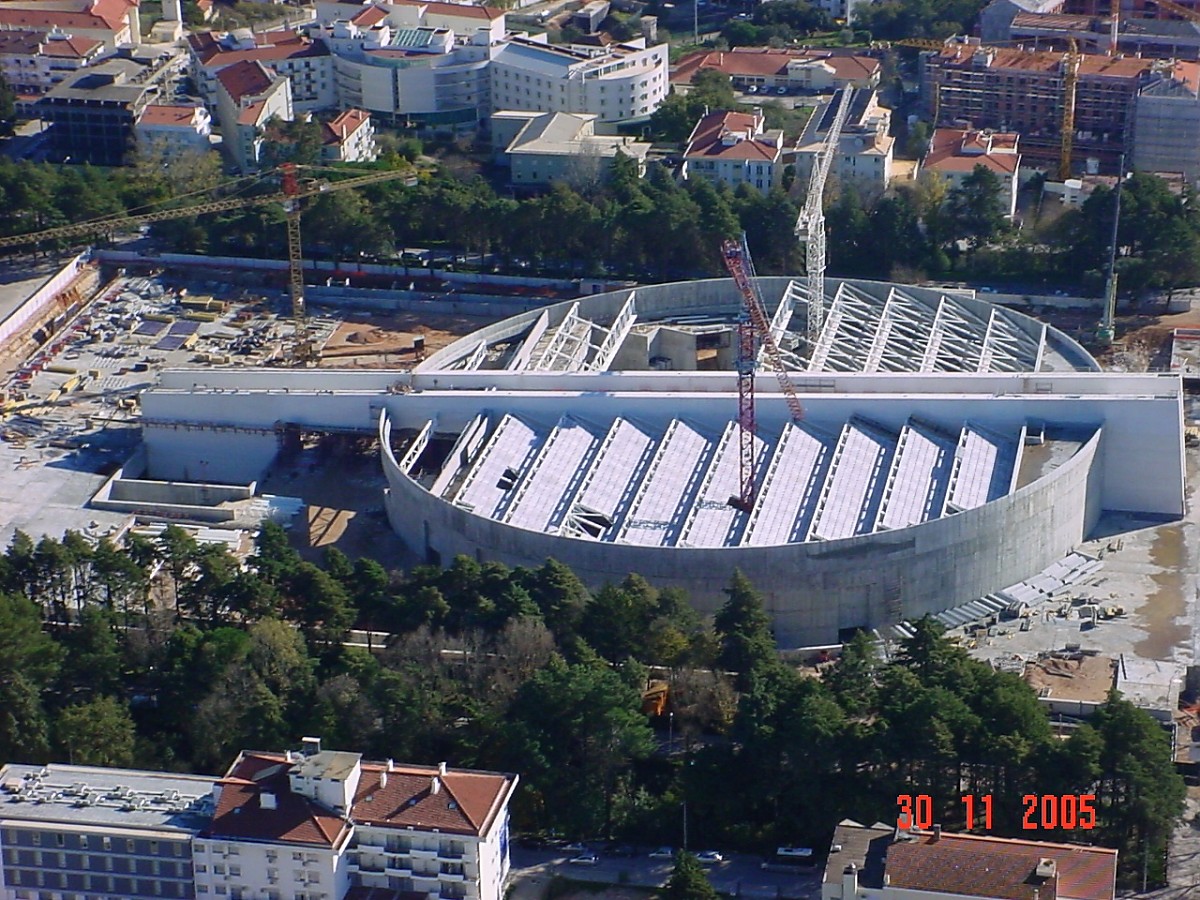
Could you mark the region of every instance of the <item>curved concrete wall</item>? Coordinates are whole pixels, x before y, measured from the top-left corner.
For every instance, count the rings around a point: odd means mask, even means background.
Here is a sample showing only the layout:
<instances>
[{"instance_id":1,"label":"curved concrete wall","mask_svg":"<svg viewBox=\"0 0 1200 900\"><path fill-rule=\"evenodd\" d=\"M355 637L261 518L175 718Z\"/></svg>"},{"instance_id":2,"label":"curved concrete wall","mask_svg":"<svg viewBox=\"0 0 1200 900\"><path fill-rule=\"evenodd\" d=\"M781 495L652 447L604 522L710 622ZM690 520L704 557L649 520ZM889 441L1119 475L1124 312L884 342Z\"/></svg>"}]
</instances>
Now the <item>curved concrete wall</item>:
<instances>
[{"instance_id":1,"label":"curved concrete wall","mask_svg":"<svg viewBox=\"0 0 1200 900\"><path fill-rule=\"evenodd\" d=\"M415 372L428 372L446 368L472 352L482 339L491 344L520 333L531 326L543 311L548 312L551 327L561 322L572 302L579 302L580 314L602 323L615 317L632 290L636 292L640 318L654 320L704 311L727 311L740 300L732 279L724 278L648 285L594 295L575 301L566 301L518 315L478 330L435 353L415 368ZM1046 337L1071 362L1092 371L1099 371L1099 366L1086 350L1067 334L1046 325ZM767 305L772 308L789 283L799 279L786 276L759 277L758 282ZM955 299L986 320L993 306L988 301L955 293ZM896 285L910 295L930 300L933 305L945 292L936 289L905 285ZM1044 325L1025 314L1007 310L1030 336L1037 337ZM890 283L845 279L845 284L875 291L891 287ZM829 278L826 291L832 295L843 280Z\"/></svg>"},{"instance_id":2,"label":"curved concrete wall","mask_svg":"<svg viewBox=\"0 0 1200 900\"><path fill-rule=\"evenodd\" d=\"M999 500L965 512L909 528L835 541L767 547L713 548L660 548L598 542L530 531L478 516L436 497L402 472L390 448L391 420L385 412L380 421L383 467L389 486L385 504L392 527L412 550L422 555L432 548L446 563L457 553L513 565L538 565L550 556L571 567L592 588L637 572L655 584L685 587L698 611L713 614L725 600L724 589L735 567L747 573L761 592L774 619L777 639L782 647L834 642L839 629L858 626L879 626L894 621L897 604L902 618L917 617L986 595L1038 573L1074 548L1093 527L1099 514L1099 477L1093 466L1102 435L1099 431L1067 461L1044 477Z\"/></svg>"}]
</instances>

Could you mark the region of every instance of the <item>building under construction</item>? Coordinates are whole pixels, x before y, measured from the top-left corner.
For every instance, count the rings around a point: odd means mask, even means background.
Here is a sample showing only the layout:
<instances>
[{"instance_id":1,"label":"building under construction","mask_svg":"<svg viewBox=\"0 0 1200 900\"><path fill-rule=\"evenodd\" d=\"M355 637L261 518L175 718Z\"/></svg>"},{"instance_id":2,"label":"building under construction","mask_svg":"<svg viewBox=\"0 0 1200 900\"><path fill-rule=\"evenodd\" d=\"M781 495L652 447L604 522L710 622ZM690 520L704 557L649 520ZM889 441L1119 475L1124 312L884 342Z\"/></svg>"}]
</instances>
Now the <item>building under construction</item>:
<instances>
[{"instance_id":1,"label":"building under construction","mask_svg":"<svg viewBox=\"0 0 1200 900\"><path fill-rule=\"evenodd\" d=\"M928 113L941 126L962 125L1020 132L1023 155L1033 163L1057 163L1062 151L1063 104L1068 102L1069 54L1058 52L984 46L975 39L961 38L948 42L939 50L922 53L922 96ZM1131 125L1138 96L1146 89L1172 79L1186 80L1195 64L1142 58L1080 54L1074 92L1074 160L1096 160L1088 165L1102 173L1116 174L1121 155L1130 150Z\"/></svg>"}]
</instances>

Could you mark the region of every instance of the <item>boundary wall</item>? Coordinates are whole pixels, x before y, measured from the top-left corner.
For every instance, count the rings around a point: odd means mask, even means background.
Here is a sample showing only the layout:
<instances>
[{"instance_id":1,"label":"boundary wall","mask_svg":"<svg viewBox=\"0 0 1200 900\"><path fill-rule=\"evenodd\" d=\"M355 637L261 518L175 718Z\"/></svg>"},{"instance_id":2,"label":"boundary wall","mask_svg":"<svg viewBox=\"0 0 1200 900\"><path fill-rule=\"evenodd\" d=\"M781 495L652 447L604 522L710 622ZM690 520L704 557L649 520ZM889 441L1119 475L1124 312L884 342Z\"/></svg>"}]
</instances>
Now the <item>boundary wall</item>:
<instances>
[{"instance_id":1,"label":"boundary wall","mask_svg":"<svg viewBox=\"0 0 1200 900\"><path fill-rule=\"evenodd\" d=\"M58 272L52 276L25 301L0 322L0 346L7 344L22 328L46 309L83 271L89 254L85 251L72 259Z\"/></svg>"}]
</instances>

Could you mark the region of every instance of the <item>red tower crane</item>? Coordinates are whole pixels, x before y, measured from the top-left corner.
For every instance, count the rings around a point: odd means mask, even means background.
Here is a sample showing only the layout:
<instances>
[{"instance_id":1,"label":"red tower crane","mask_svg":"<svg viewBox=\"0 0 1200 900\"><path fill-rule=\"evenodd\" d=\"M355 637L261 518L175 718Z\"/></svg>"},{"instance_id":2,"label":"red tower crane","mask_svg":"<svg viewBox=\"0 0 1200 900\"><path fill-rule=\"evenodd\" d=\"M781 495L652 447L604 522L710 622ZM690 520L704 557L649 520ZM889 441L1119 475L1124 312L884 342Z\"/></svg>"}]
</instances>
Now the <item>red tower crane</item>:
<instances>
[{"instance_id":1,"label":"red tower crane","mask_svg":"<svg viewBox=\"0 0 1200 900\"><path fill-rule=\"evenodd\" d=\"M753 442L756 431L755 392L755 377L759 346L764 349L778 380L794 422L799 423L803 417L803 409L790 378L780 350L771 331L771 324L759 292L751 255L743 233L740 241L731 239L722 243L723 260L742 296L742 308L738 326L739 349L737 364L739 404L738 413L740 460L739 496L730 499L730 504L748 513L752 507L755 493L754 452Z\"/></svg>"}]
</instances>

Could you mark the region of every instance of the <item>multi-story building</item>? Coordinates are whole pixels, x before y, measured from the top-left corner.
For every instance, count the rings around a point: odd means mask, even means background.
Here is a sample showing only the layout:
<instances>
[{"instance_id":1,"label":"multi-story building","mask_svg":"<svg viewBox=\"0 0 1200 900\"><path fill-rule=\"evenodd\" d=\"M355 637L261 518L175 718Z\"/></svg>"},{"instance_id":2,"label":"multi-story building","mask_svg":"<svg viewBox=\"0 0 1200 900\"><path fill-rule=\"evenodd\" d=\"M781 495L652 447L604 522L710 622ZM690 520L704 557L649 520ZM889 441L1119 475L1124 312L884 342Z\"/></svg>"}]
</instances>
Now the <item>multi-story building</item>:
<instances>
[{"instance_id":1,"label":"multi-story building","mask_svg":"<svg viewBox=\"0 0 1200 900\"><path fill-rule=\"evenodd\" d=\"M135 124L135 137L139 149L174 159L188 154L206 152L211 149L210 137L212 132L211 116L204 106L165 104L151 104L146 106Z\"/></svg>"},{"instance_id":2,"label":"multi-story building","mask_svg":"<svg viewBox=\"0 0 1200 900\"><path fill-rule=\"evenodd\" d=\"M686 178L701 178L716 184L724 184L734 188L744 182L766 193L781 184L784 165L784 150L783 131L776 129L766 130L763 112L757 109L752 113L716 111L703 117L694 128L684 153L681 174Z\"/></svg>"},{"instance_id":3,"label":"multi-story building","mask_svg":"<svg viewBox=\"0 0 1200 900\"><path fill-rule=\"evenodd\" d=\"M1063 12L1064 0L992 0L980 11L980 33L983 43L992 43L1008 40L1008 32L1015 17L1024 13L1045 14L1057 14Z\"/></svg>"},{"instance_id":4,"label":"multi-story building","mask_svg":"<svg viewBox=\"0 0 1200 900\"><path fill-rule=\"evenodd\" d=\"M493 147L501 164L510 167L512 185L543 187L559 180L577 188L602 182L609 176L614 162L619 154L634 160L639 176L645 175L647 155L651 145L626 136L595 133L595 115L561 113L499 112L492 116L491 127Z\"/></svg>"},{"instance_id":5,"label":"multi-story building","mask_svg":"<svg viewBox=\"0 0 1200 900\"><path fill-rule=\"evenodd\" d=\"M47 32L20 30L0 31L0 75L11 89L19 95L41 95L80 69L97 62L103 54L104 44L99 40L67 34L55 28Z\"/></svg>"},{"instance_id":6,"label":"multi-story building","mask_svg":"<svg viewBox=\"0 0 1200 900\"><path fill-rule=\"evenodd\" d=\"M45 33L55 29L78 37L100 40L109 51L121 45L137 45L141 39L137 0L56 0L50 3L43 0L7 0L0 4L0 30L27 30Z\"/></svg>"},{"instance_id":7,"label":"multi-story building","mask_svg":"<svg viewBox=\"0 0 1200 900\"><path fill-rule=\"evenodd\" d=\"M258 169L267 125L274 119L292 122L294 115L289 80L269 70L259 61L240 61L221 70L217 76L217 113L223 139L222 145L236 166L244 173Z\"/></svg>"},{"instance_id":8,"label":"multi-story building","mask_svg":"<svg viewBox=\"0 0 1200 900\"><path fill-rule=\"evenodd\" d=\"M747 47L724 51L698 51L682 58L671 70L670 83L678 88L689 86L700 71L714 69L727 74L736 90L768 90L782 88L788 91L824 92L844 87L873 88L878 86L882 66L878 59L844 50L818 49L784 49Z\"/></svg>"},{"instance_id":9,"label":"multi-story building","mask_svg":"<svg viewBox=\"0 0 1200 900\"><path fill-rule=\"evenodd\" d=\"M1048 900L1114 900L1116 893L1117 850L1081 844L1066 844L999 838L981 835L944 833L942 829L902 831L881 825L867 826L845 819L836 827L822 882L822 900L960 900L991 898L1022 898Z\"/></svg>"},{"instance_id":10,"label":"multi-story building","mask_svg":"<svg viewBox=\"0 0 1200 900\"><path fill-rule=\"evenodd\" d=\"M892 179L895 137L890 136L891 110L881 105L876 90L857 91L851 101L839 140L838 152L833 161L832 174L843 183L853 183L864 194L877 195L886 190ZM806 185L814 162L822 151L842 98L839 92L829 102L819 105L807 123L796 146L795 162L797 180Z\"/></svg>"},{"instance_id":11,"label":"multi-story building","mask_svg":"<svg viewBox=\"0 0 1200 900\"><path fill-rule=\"evenodd\" d=\"M935 130L928 150L921 164L925 171L935 174L945 182L950 190L960 187L965 180L973 174L977 166L982 166L992 172L999 180L998 199L1005 216L1010 218L1015 215L1018 189L1018 178L1021 156L1018 149L1019 135L1012 133L981 132L959 129L940 128Z\"/></svg>"},{"instance_id":12,"label":"multi-story building","mask_svg":"<svg viewBox=\"0 0 1200 900\"><path fill-rule=\"evenodd\" d=\"M331 109L338 105L333 62L329 47L322 41L294 31L284 30L253 33L247 29L231 33L202 32L189 35L190 74L201 95L210 105L216 102L218 73L237 62L259 62L290 81L294 109L301 112Z\"/></svg>"},{"instance_id":13,"label":"multi-story building","mask_svg":"<svg viewBox=\"0 0 1200 900\"><path fill-rule=\"evenodd\" d=\"M647 119L666 98L668 87L668 49L666 44L646 47L644 39L587 50L549 45L543 41L514 36L502 45L489 66L492 109L595 114L600 122L609 123Z\"/></svg>"},{"instance_id":14,"label":"multi-story building","mask_svg":"<svg viewBox=\"0 0 1200 900\"><path fill-rule=\"evenodd\" d=\"M326 161L337 162L373 162L377 157L377 149L374 138L374 130L369 112L359 109L350 109L341 113L333 119L322 123L322 156Z\"/></svg>"},{"instance_id":15,"label":"multi-story building","mask_svg":"<svg viewBox=\"0 0 1200 900\"><path fill-rule=\"evenodd\" d=\"M936 112L937 124L1020 132L1025 156L1045 164L1057 161L1060 149L1065 77L1068 63L1065 54L1016 48L1004 49L983 46L975 39L955 39L938 51L923 52L922 94L928 113ZM1125 148L1136 96L1140 90L1174 67L1174 62L1129 57L1088 55L1080 58L1076 88L1074 118L1076 159L1095 158L1101 170L1114 170Z\"/></svg>"},{"instance_id":16,"label":"multi-story building","mask_svg":"<svg viewBox=\"0 0 1200 900\"><path fill-rule=\"evenodd\" d=\"M1173 75L1147 87L1136 98L1134 117L1132 165L1138 170L1152 172L1179 172L1193 185L1200 181L1200 78L1196 74L1196 63L1178 65Z\"/></svg>"},{"instance_id":17,"label":"multi-story building","mask_svg":"<svg viewBox=\"0 0 1200 900\"><path fill-rule=\"evenodd\" d=\"M159 88L150 78L150 70L130 60L113 59L79 71L53 88L34 104L35 111L48 125L51 156L59 161L111 166L124 165L135 146L134 125L147 105L157 98Z\"/></svg>"},{"instance_id":18,"label":"multi-story building","mask_svg":"<svg viewBox=\"0 0 1200 900\"><path fill-rule=\"evenodd\" d=\"M42 766L14 765L0 767L0 897L4 900L37 900L48 897L88 900L171 898L189 900L195 896L192 862L192 838L208 824L211 813L211 778L158 772L53 764Z\"/></svg>"},{"instance_id":19,"label":"multi-story building","mask_svg":"<svg viewBox=\"0 0 1200 900\"><path fill-rule=\"evenodd\" d=\"M242 752L221 779L73 766L5 766L0 773L6 801L0 811L0 900L179 898L183 900L341 900L368 895L419 897L429 900L500 900L509 868L508 806L519 778L510 774L364 761L358 753L321 750L319 739L306 738L300 752Z\"/></svg>"},{"instance_id":20,"label":"multi-story building","mask_svg":"<svg viewBox=\"0 0 1200 900\"><path fill-rule=\"evenodd\" d=\"M1094 53L1107 53L1112 43L1111 17L1022 12L1013 17L1007 28L999 31L1004 36L993 38L995 42L1026 41L1064 49L1073 38L1081 49ZM1125 54L1157 58L1200 59L1200 23L1176 19L1123 18L1118 21L1117 43L1119 51Z\"/></svg>"}]
</instances>

